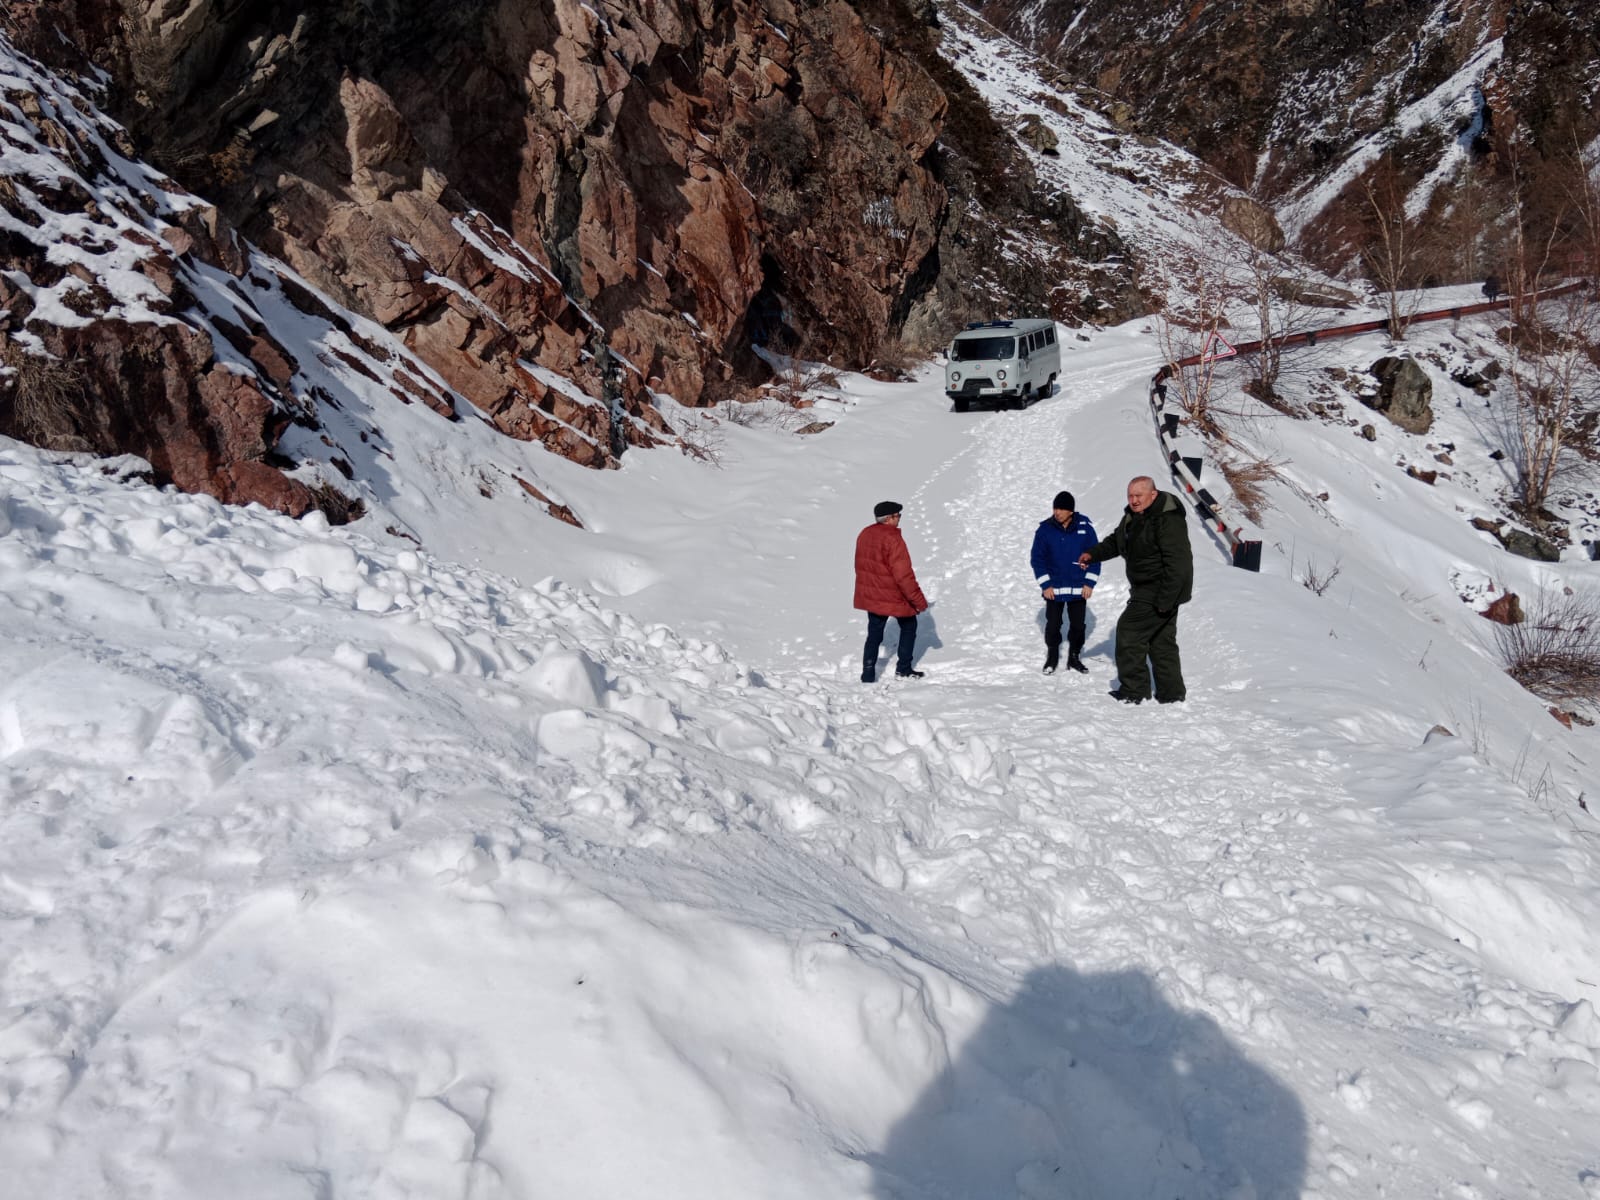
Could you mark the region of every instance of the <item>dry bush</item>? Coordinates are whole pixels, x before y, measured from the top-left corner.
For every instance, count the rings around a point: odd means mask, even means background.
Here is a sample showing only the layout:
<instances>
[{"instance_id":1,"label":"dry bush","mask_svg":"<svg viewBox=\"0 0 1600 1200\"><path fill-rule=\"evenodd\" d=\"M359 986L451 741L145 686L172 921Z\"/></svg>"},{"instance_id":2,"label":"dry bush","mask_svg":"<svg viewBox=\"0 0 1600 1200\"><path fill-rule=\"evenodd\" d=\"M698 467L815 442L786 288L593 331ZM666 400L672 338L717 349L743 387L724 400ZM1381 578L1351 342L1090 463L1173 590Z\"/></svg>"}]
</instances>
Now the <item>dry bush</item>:
<instances>
[{"instance_id":1,"label":"dry bush","mask_svg":"<svg viewBox=\"0 0 1600 1200\"><path fill-rule=\"evenodd\" d=\"M743 428L758 428L770 426L778 422L778 414L765 397L742 402L731 400L726 401L718 411L718 415L730 424Z\"/></svg>"},{"instance_id":2,"label":"dry bush","mask_svg":"<svg viewBox=\"0 0 1600 1200\"><path fill-rule=\"evenodd\" d=\"M1323 569L1313 560L1309 560L1301 581L1305 587L1319 597L1325 594L1341 573L1341 564L1338 560L1329 568Z\"/></svg>"},{"instance_id":3,"label":"dry bush","mask_svg":"<svg viewBox=\"0 0 1600 1200\"><path fill-rule=\"evenodd\" d=\"M872 360L866 369L868 374L876 373L900 379L909 377L921 360L915 349L897 335L885 338L877 348Z\"/></svg>"},{"instance_id":4,"label":"dry bush","mask_svg":"<svg viewBox=\"0 0 1600 1200\"><path fill-rule=\"evenodd\" d=\"M19 437L45 449L74 450L86 448L78 428L78 412L85 385L81 371L71 364L46 355L30 353L9 340L0 352L0 362L7 370L6 378L0 382L0 395L10 392L13 427Z\"/></svg>"},{"instance_id":5,"label":"dry bush","mask_svg":"<svg viewBox=\"0 0 1600 1200\"><path fill-rule=\"evenodd\" d=\"M366 512L365 503L360 498L347 495L331 484L324 482L311 486L314 507L325 515L331 525L344 525L360 519Z\"/></svg>"},{"instance_id":6,"label":"dry bush","mask_svg":"<svg viewBox=\"0 0 1600 1200\"><path fill-rule=\"evenodd\" d=\"M773 353L768 360L773 370L773 378L763 389L765 394L788 406L797 406L809 398L809 393L820 387L837 388L841 382L837 370L827 363L809 360L805 346L801 345L785 353ZM739 425L760 423L759 418L748 421L735 420Z\"/></svg>"},{"instance_id":7,"label":"dry bush","mask_svg":"<svg viewBox=\"0 0 1600 1200\"><path fill-rule=\"evenodd\" d=\"M1499 652L1507 673L1530 692L1552 702L1583 702L1600 705L1600 598L1592 596L1546 594L1531 605L1525 621L1514 625L1497 625L1495 632Z\"/></svg>"},{"instance_id":8,"label":"dry bush","mask_svg":"<svg viewBox=\"0 0 1600 1200\"><path fill-rule=\"evenodd\" d=\"M716 418L708 414L699 414L687 421L677 430L678 444L682 452L690 457L714 467L721 468L724 443L724 434Z\"/></svg>"},{"instance_id":9,"label":"dry bush","mask_svg":"<svg viewBox=\"0 0 1600 1200\"><path fill-rule=\"evenodd\" d=\"M1258 527L1262 525L1264 512L1271 507L1263 485L1279 479L1281 468L1284 464L1265 458L1239 460L1223 458L1218 463L1219 469L1227 481L1241 509L1247 518Z\"/></svg>"}]
</instances>

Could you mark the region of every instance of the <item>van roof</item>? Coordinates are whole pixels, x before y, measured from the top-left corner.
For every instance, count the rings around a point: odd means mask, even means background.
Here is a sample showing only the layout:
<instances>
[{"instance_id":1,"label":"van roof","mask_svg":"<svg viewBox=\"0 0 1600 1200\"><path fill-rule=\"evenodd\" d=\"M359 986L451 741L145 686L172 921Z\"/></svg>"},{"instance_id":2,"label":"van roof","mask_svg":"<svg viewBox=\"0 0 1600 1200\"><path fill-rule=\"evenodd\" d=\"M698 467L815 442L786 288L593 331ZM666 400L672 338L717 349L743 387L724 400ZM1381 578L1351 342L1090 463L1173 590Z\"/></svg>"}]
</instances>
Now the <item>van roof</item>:
<instances>
[{"instance_id":1,"label":"van roof","mask_svg":"<svg viewBox=\"0 0 1600 1200\"><path fill-rule=\"evenodd\" d=\"M1039 328L1052 326L1054 322L1047 319L1026 318L1018 319L995 320L982 322L970 322L955 336L960 337L968 333L984 333L997 330L1008 330L1022 332L1031 332Z\"/></svg>"}]
</instances>

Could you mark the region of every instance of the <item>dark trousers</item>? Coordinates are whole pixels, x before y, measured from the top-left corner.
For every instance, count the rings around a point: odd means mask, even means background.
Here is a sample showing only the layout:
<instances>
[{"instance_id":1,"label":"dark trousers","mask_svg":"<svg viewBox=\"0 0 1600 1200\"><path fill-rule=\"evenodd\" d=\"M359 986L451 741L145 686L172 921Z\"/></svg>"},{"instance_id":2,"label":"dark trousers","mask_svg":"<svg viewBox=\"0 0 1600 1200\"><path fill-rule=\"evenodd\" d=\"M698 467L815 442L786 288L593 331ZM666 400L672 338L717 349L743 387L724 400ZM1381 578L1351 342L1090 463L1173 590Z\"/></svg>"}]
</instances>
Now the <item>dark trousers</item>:
<instances>
[{"instance_id":1,"label":"dark trousers","mask_svg":"<svg viewBox=\"0 0 1600 1200\"><path fill-rule=\"evenodd\" d=\"M1157 613L1153 599L1135 590L1117 624L1116 637L1116 658L1121 692L1131 698L1148 699L1150 695L1150 674L1154 674L1156 699L1163 701L1178 701L1186 698L1177 637L1176 609L1164 616Z\"/></svg>"},{"instance_id":2,"label":"dark trousers","mask_svg":"<svg viewBox=\"0 0 1600 1200\"><path fill-rule=\"evenodd\" d=\"M916 637L917 619L915 615L895 617L899 627L896 673L904 673L911 670ZM869 612L867 637L864 650L864 671L875 672L880 649L889 616Z\"/></svg>"},{"instance_id":3,"label":"dark trousers","mask_svg":"<svg viewBox=\"0 0 1600 1200\"><path fill-rule=\"evenodd\" d=\"M1085 639L1086 602L1082 596L1063 599L1046 600L1046 614L1045 637L1049 661L1054 662L1058 659L1064 611L1068 619L1068 657L1077 657L1081 652Z\"/></svg>"}]
</instances>

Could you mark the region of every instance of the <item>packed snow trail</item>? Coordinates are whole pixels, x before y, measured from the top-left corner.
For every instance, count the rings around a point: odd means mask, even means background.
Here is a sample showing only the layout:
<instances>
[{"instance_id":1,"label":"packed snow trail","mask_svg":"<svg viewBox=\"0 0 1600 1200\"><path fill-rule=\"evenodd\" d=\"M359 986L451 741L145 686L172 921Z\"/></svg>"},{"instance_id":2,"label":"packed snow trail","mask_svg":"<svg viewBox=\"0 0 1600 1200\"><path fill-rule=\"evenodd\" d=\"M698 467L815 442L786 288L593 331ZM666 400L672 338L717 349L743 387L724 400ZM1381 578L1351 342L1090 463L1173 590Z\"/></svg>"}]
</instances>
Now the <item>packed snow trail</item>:
<instances>
[{"instance_id":1,"label":"packed snow trail","mask_svg":"<svg viewBox=\"0 0 1600 1200\"><path fill-rule=\"evenodd\" d=\"M1569 1023L1579 1043L1591 1039L1599 940L1581 924L1596 912L1594 857L1522 825L1530 804L1455 741L1417 748L1429 722L1384 709L1383 699L1418 694L1419 670L1380 651L1399 632L1356 611L1297 630L1294 619L1317 605L1294 581L1236 571L1195 522L1196 600L1180 616L1189 703L1129 710L1109 700L1111 628L1127 594L1119 562L1108 563L1090 606L1089 676L1040 676L1042 609L1026 563L1029 540L1057 488L1068 488L1104 534L1120 515L1126 479L1147 472L1164 485L1144 394L1152 360L1111 352L1070 358L1058 400L983 420L970 472L956 496L927 489L947 520L928 534L922 570L934 578L940 647L922 658L929 680L893 690L893 703L993 741L1011 760L1007 809L943 796L926 843L941 850L907 873L958 899L985 945L1029 946L1028 956L1105 969L1161 964L1157 977L1178 1006L1212 1014L1271 1065L1325 1057L1317 1070L1340 1105L1399 1131L1440 1100L1435 1079L1401 1074L1372 1087L1395 1059L1433 1057L1442 1038L1462 1054L1445 1102L1470 1125L1490 1110L1507 1141L1573 1152L1571 1113L1545 1127L1535 1098L1555 1061L1537 1052L1551 1027ZM1363 1171L1406 1194L1404 1158L1428 1142L1443 1154L1435 1169L1471 1158L1470 1140L1443 1126L1392 1143L1397 1162L1363 1162ZM1527 1089L1523 1102L1488 1104L1475 1089L1484 1055L1502 1056L1496 1074ZM1333 1175L1358 1156L1340 1137L1341 1122L1321 1114L1327 1132L1311 1159ZM1330 1023L1365 1043L1361 1062L1344 1061ZM1378 653L1325 654L1310 640L1346 638ZM1505 1183L1517 1194L1536 1187L1532 1175ZM1543 853L1519 863L1530 834Z\"/></svg>"},{"instance_id":2,"label":"packed snow trail","mask_svg":"<svg viewBox=\"0 0 1600 1200\"><path fill-rule=\"evenodd\" d=\"M1406 651L1438 633L1374 590L1341 609L1321 602L1281 571L1235 572L1196 525L1197 597L1181 618L1189 703L1128 709L1108 701L1109 637L1126 588L1114 562L1091 603L1090 676L1045 676L1027 540L1060 486L1108 531L1128 477L1156 466L1144 394L1150 343L1132 333L1071 354L1059 394L1023 412L955 415L930 382L886 393L839 429L893 456L886 473L751 466L768 483L725 508L748 553L694 562L732 601L713 615L754 652L788 641L781 668L613 610L551 580L525 585L335 530L119 482L88 466L0 443L0 939L0 1155L27 1195L798 1197L1566 1195L1597 1167L1583 1133L1600 1113L1595 858L1459 739L1423 743L1423 732L1459 696L1513 710L1471 655L1441 647L1426 671ZM846 610L849 539L892 474L907 482L907 539L935 605L927 680L862 687L853 676L861 621ZM834 605L737 612L742 579L756 569L770 597L832 593Z\"/></svg>"}]
</instances>

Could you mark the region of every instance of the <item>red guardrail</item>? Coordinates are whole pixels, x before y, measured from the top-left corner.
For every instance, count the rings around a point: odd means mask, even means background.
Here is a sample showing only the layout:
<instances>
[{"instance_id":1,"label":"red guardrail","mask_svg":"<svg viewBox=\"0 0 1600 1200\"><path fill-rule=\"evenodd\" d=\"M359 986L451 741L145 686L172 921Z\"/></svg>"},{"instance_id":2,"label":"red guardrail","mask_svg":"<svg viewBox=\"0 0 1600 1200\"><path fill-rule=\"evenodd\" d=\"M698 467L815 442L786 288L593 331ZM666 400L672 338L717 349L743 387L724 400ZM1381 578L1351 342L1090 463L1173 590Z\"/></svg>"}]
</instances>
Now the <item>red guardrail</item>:
<instances>
[{"instance_id":1,"label":"red guardrail","mask_svg":"<svg viewBox=\"0 0 1600 1200\"><path fill-rule=\"evenodd\" d=\"M1389 324L1386 319L1375 320L1289 334L1272 340L1275 346L1282 347L1297 345L1314 346L1319 340L1343 337L1386 330ZM1484 312L1510 308L1514 301L1509 298L1425 311L1408 318L1407 325L1445 319L1456 319ZM1580 281L1535 294L1528 302L1547 299L1585 288L1589 283ZM1266 343L1259 339L1235 344L1236 354L1259 352ZM1200 365L1206 358L1202 352L1178 360L1172 365L1179 368Z\"/></svg>"},{"instance_id":2,"label":"red guardrail","mask_svg":"<svg viewBox=\"0 0 1600 1200\"><path fill-rule=\"evenodd\" d=\"M1200 459L1185 459L1173 445L1178 431L1178 415L1165 412L1165 382L1175 369L1199 365L1208 360L1203 351L1160 368L1153 378L1150 402L1158 437L1176 485L1180 485L1204 521L1218 533L1228 545L1234 566L1259 572L1261 560L1261 542L1243 538L1243 525L1229 527L1222 504L1199 483ZM1284 335L1272 342L1280 348L1300 345L1313 346L1320 340L1387 330L1386 318ZM1511 307L1513 300L1509 298L1432 310L1413 315L1406 324L1452 319ZM1587 282L1577 282L1536 294L1531 300L1540 300L1588 287ZM1237 343L1228 357L1261 351L1267 341L1261 339Z\"/></svg>"}]
</instances>

